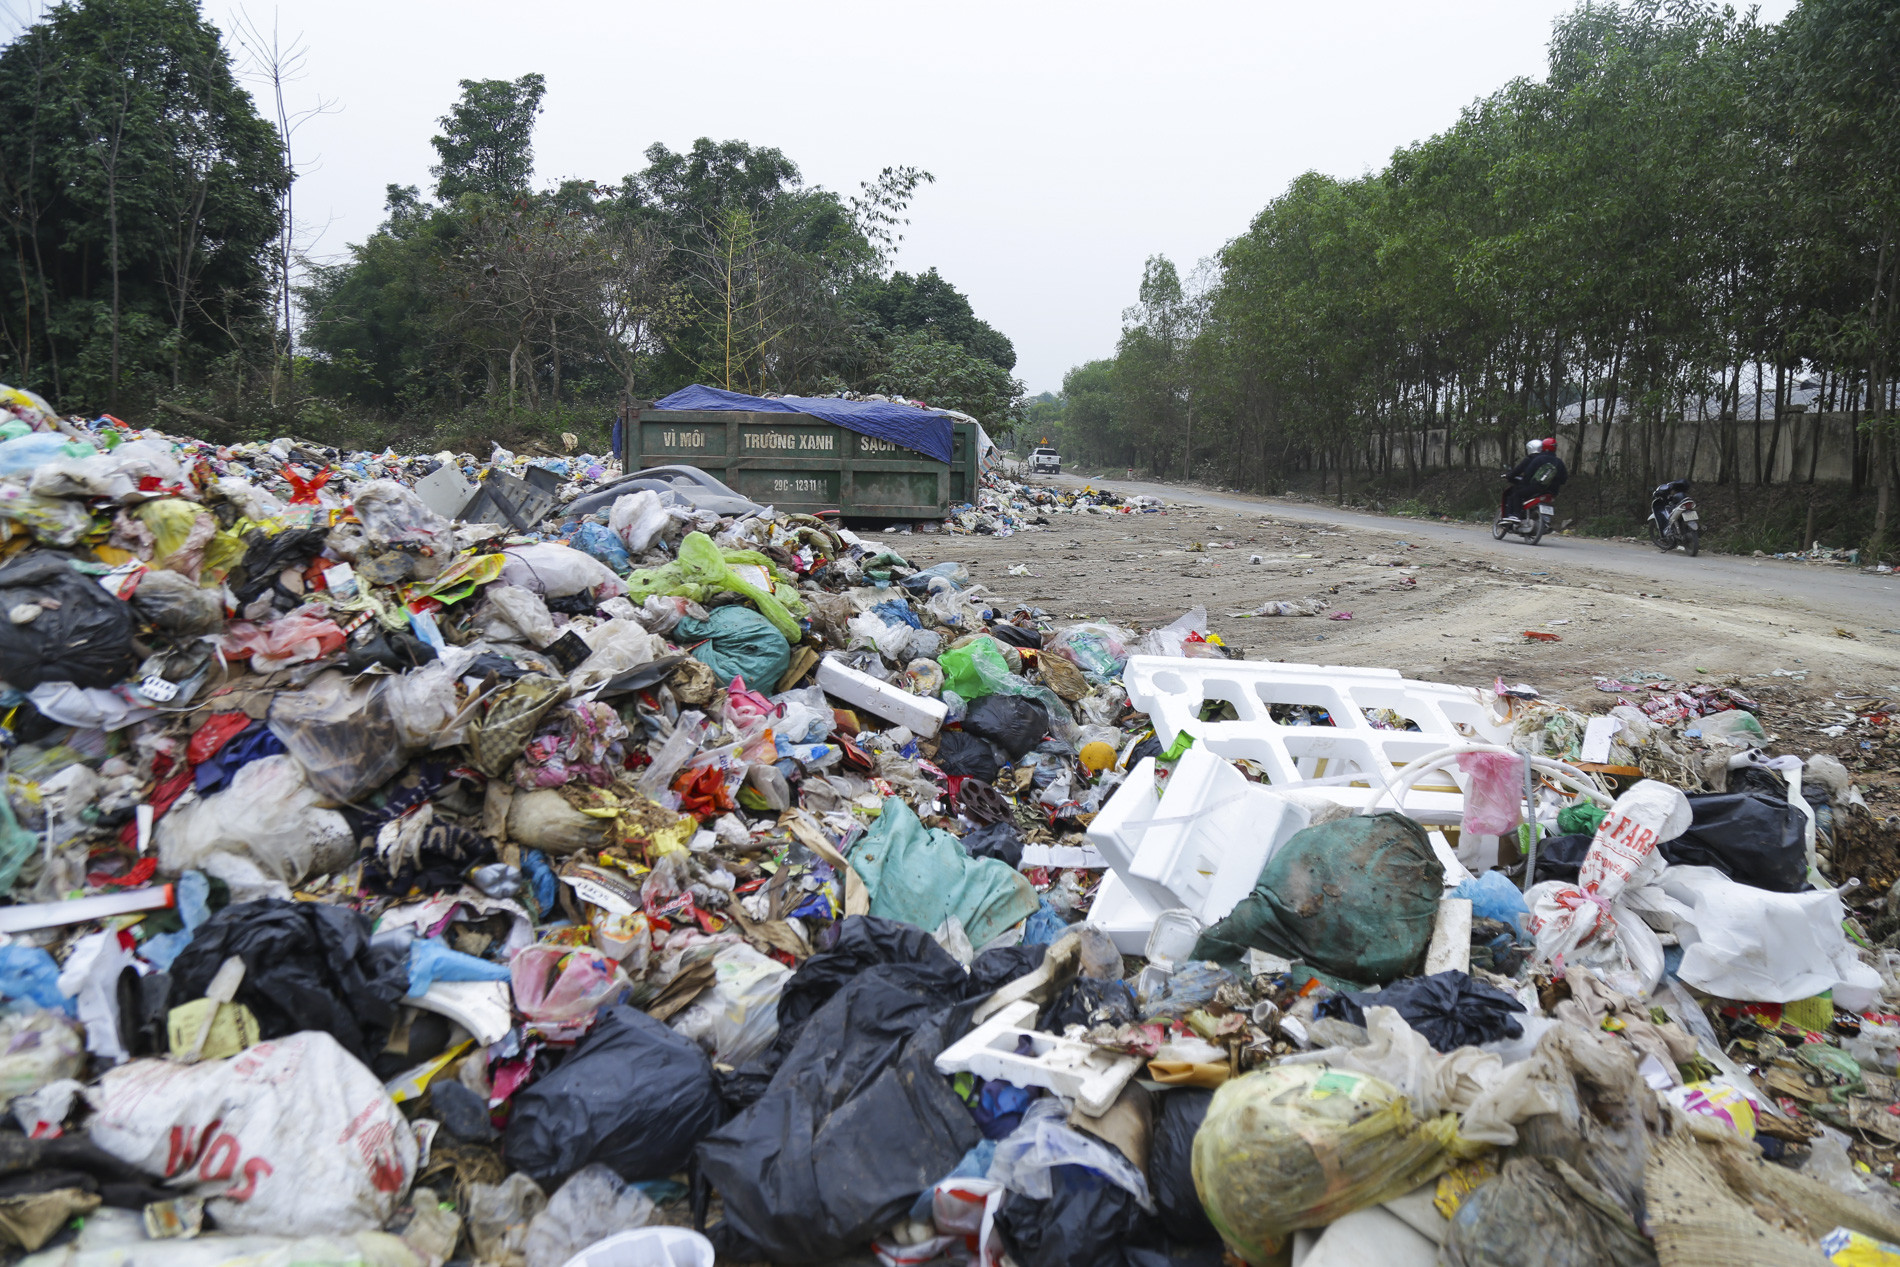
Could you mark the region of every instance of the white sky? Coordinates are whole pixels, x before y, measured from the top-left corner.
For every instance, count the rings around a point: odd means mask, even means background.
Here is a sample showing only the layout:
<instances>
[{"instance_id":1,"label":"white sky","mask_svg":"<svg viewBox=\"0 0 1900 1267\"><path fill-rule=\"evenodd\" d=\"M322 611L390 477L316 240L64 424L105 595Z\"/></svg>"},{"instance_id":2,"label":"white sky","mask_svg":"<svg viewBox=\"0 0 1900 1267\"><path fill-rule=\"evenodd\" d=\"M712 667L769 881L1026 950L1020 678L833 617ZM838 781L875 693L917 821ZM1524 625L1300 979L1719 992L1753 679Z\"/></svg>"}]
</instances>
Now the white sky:
<instances>
[{"instance_id":1,"label":"white sky","mask_svg":"<svg viewBox=\"0 0 1900 1267\"><path fill-rule=\"evenodd\" d=\"M1018 373L1032 393L1057 387L1071 365L1110 353L1148 254L1167 253L1185 272L1232 237L1302 170L1350 176L1380 167L1395 148L1452 125L1461 107L1518 76L1540 76L1551 23L1572 0L1178 0L1174 3L960 0L955 3L735 0L712 4L611 0L279 0L249 0L250 16L308 44L307 74L292 98L335 98L338 112L311 120L297 136L299 218L322 230L313 253L332 256L377 225L387 182L428 185L435 121L458 95L457 80L544 73L549 85L536 143L540 182L583 176L609 183L643 166L642 151L656 139L680 151L701 135L779 147L799 164L806 181L849 193L887 164L916 164L937 176L916 201L897 266L911 272L937 266L1019 349ZM206 0L206 12L229 32L237 5ZM1762 16L1779 20L1795 0L1767 0Z\"/></svg>"}]
</instances>

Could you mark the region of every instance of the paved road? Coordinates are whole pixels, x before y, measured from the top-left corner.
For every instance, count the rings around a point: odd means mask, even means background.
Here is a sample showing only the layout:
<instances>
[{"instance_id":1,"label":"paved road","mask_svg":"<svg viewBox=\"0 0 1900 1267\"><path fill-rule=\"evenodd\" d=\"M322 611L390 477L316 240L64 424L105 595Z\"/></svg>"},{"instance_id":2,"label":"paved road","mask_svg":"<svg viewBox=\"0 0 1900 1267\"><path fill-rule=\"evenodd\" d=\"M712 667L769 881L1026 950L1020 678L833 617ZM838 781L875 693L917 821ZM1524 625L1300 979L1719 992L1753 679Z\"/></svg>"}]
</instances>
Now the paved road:
<instances>
[{"instance_id":1,"label":"paved road","mask_svg":"<svg viewBox=\"0 0 1900 1267\"><path fill-rule=\"evenodd\" d=\"M1741 591L1740 597L1781 598L1811 609L1839 613L1871 626L1900 628L1900 573L1870 574L1847 568L1705 553L1692 560L1679 553L1667 556L1646 545L1580 537L1548 537L1535 549L1514 538L1494 542L1487 527L1374 514L1241 494L1215 493L1167 484L1061 476L1039 477L1031 482L1075 488L1090 484L1126 495L1142 494L1244 514L1270 513L1272 517L1398 533L1406 538L1460 546L1478 557L1494 557L1517 568L1534 562L1554 570L1567 564L1618 575L1642 584Z\"/></svg>"}]
</instances>

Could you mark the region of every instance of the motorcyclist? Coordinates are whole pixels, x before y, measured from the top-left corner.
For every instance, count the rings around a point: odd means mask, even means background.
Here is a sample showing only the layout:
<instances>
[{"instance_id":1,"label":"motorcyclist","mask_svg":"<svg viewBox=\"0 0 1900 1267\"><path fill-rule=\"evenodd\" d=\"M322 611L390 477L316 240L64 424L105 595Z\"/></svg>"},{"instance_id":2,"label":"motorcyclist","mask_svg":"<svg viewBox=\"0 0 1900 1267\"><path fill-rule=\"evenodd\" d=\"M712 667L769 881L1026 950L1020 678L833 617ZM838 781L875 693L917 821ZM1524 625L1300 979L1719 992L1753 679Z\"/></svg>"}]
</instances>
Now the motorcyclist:
<instances>
[{"instance_id":1,"label":"motorcyclist","mask_svg":"<svg viewBox=\"0 0 1900 1267\"><path fill-rule=\"evenodd\" d=\"M1555 494L1567 480L1567 469L1556 453L1557 444L1555 438L1527 441L1525 457L1505 475L1511 486L1505 501L1506 517L1522 518L1525 500L1534 496Z\"/></svg>"}]
</instances>

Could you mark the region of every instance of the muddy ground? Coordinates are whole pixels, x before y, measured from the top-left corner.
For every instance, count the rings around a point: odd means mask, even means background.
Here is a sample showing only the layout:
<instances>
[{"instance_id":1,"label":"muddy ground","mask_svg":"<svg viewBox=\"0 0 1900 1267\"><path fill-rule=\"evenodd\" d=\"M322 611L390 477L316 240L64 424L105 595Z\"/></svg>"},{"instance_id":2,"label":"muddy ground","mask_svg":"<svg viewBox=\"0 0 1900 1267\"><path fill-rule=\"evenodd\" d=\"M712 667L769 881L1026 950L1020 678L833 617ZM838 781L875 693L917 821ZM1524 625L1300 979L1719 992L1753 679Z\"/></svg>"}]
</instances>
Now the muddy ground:
<instances>
[{"instance_id":1,"label":"muddy ground","mask_svg":"<svg viewBox=\"0 0 1900 1267\"><path fill-rule=\"evenodd\" d=\"M1885 722L1888 706L1900 724L1900 634L1882 631L1893 619L1847 595L1826 602L1720 576L1678 557L1666 587L1632 580L1626 569L1592 566L1547 545L1536 549L1472 532L1451 540L1430 540L1409 520L1330 522L1322 508L1197 506L1191 491L1176 490L1165 513L1049 514L1009 536L897 533L878 535L916 566L961 559L1003 607L1039 607L1055 620L1102 619L1139 629L1164 625L1196 604L1207 608L1210 626L1240 659L1392 667L1409 677L1477 686L1524 682L1584 712L1606 711L1618 698L1597 690L1597 679L1661 672L1674 682L1734 686L1761 703L1761 719L1784 753L1834 753L1856 774L1878 819L1900 813L1900 732ZM1314 598L1330 604L1318 617L1246 617L1266 601Z\"/></svg>"}]
</instances>

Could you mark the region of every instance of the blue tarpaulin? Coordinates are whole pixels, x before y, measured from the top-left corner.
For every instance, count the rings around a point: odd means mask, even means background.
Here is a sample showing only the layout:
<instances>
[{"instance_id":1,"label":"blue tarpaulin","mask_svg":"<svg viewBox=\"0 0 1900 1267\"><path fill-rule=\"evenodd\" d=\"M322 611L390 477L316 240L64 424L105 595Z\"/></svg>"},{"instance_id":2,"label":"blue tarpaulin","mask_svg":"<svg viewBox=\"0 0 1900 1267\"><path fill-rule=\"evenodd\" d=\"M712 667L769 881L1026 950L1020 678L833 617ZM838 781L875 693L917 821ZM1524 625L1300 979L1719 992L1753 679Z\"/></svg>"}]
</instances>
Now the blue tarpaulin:
<instances>
[{"instance_id":1,"label":"blue tarpaulin","mask_svg":"<svg viewBox=\"0 0 1900 1267\"><path fill-rule=\"evenodd\" d=\"M901 404L788 396L775 399L758 397L695 384L674 393L654 404L655 410L682 411L743 411L806 414L859 433L886 440L948 464L952 461L952 420L945 414Z\"/></svg>"}]
</instances>

